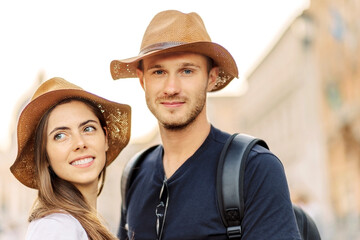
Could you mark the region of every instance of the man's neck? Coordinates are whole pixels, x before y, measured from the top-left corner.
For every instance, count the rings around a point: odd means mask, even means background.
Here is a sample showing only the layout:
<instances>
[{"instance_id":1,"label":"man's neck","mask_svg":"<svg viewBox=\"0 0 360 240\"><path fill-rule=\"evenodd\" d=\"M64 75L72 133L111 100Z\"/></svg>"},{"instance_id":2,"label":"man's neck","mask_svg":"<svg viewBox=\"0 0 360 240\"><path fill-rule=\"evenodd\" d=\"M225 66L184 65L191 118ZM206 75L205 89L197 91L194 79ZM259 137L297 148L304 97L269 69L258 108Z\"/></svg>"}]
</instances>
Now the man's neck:
<instances>
[{"instance_id":1,"label":"man's neck","mask_svg":"<svg viewBox=\"0 0 360 240\"><path fill-rule=\"evenodd\" d=\"M203 119L203 121L199 121L194 121L185 128L180 130L172 130L166 129L160 126L160 132L162 141L164 148L164 153L163 162L165 173L167 178L171 177L174 172L190 157L195 153L197 149L201 146L207 137L210 131L211 126L207 119Z\"/></svg>"}]
</instances>

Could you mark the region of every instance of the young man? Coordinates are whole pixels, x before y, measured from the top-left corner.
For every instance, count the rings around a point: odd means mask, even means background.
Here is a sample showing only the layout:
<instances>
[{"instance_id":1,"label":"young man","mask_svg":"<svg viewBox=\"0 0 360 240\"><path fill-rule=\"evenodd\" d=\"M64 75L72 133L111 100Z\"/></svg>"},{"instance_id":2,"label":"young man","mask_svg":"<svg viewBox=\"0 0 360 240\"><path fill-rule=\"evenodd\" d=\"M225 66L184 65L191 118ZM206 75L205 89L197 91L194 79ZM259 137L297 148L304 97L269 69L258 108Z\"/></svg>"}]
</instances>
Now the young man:
<instances>
[{"instance_id":1,"label":"young man","mask_svg":"<svg viewBox=\"0 0 360 240\"><path fill-rule=\"evenodd\" d=\"M150 23L144 35L139 56L123 60L114 60L111 64L111 74L114 79L134 77L138 77L145 94L148 107L158 120L162 144L149 153L139 168L126 197L127 211L122 213L119 234L120 239L228 239L218 206L216 191L216 179L217 165L221 151L230 134L223 132L211 125L207 118L206 109L207 92L220 90L228 84L233 78L238 76L237 66L231 54L224 47L212 42L199 15L195 13L186 14L172 10L158 13ZM247 159L244 184L245 210L242 226L242 239L288 239L300 239L296 224L283 167L279 159L266 149L255 145Z\"/></svg>"}]
</instances>

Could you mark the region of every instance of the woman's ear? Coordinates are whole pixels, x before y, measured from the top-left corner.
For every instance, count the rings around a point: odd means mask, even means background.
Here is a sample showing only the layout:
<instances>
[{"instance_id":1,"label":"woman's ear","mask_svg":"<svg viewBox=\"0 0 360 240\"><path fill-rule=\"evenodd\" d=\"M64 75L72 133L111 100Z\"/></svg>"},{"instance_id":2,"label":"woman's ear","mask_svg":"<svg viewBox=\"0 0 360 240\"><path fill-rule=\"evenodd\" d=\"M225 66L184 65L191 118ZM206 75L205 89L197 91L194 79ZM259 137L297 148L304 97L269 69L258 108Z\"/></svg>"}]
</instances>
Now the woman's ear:
<instances>
[{"instance_id":1,"label":"woman's ear","mask_svg":"<svg viewBox=\"0 0 360 240\"><path fill-rule=\"evenodd\" d=\"M107 152L109 148L109 144L108 141L109 143L108 138L108 132L106 127L104 127L105 135L105 144L106 144L105 148L105 152Z\"/></svg>"},{"instance_id":2,"label":"woman's ear","mask_svg":"<svg viewBox=\"0 0 360 240\"><path fill-rule=\"evenodd\" d=\"M214 87L216 83L218 75L219 75L219 67L214 67L209 71L209 75L207 91L210 92Z\"/></svg>"},{"instance_id":3,"label":"woman's ear","mask_svg":"<svg viewBox=\"0 0 360 240\"><path fill-rule=\"evenodd\" d=\"M49 157L46 149L45 153L46 157L46 165L47 167L51 167Z\"/></svg>"}]
</instances>

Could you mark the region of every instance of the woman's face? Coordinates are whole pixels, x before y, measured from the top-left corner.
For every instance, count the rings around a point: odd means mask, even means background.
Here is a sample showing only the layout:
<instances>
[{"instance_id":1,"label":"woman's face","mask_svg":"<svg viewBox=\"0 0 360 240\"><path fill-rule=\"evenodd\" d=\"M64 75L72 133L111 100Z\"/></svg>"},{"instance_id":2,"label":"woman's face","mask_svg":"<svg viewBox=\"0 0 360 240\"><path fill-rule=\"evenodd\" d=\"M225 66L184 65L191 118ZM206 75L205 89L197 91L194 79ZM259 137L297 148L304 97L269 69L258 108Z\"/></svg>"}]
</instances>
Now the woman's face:
<instances>
[{"instance_id":1,"label":"woman's face","mask_svg":"<svg viewBox=\"0 0 360 240\"><path fill-rule=\"evenodd\" d=\"M50 114L48 120L48 125L46 130L47 138L46 149L48 156L50 165L58 177L70 182L80 190L90 187L97 192L98 182L98 177L105 165L106 161L106 152L108 149L108 141L97 117L85 103L78 101L73 101L56 106Z\"/></svg>"}]
</instances>

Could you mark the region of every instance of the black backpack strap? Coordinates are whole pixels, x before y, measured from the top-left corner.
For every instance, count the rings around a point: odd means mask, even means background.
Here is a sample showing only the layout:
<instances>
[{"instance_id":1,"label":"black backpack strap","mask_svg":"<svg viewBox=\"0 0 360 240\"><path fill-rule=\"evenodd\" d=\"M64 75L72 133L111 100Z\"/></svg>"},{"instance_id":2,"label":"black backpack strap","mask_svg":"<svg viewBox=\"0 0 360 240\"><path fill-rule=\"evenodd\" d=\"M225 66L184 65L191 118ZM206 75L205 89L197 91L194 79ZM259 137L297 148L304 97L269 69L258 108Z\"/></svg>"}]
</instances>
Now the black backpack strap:
<instances>
[{"instance_id":1,"label":"black backpack strap","mask_svg":"<svg viewBox=\"0 0 360 240\"><path fill-rule=\"evenodd\" d=\"M301 237L301 239L308 240L321 240L320 234L316 225L313 219L300 207L294 204L293 205L293 209L295 214L296 220Z\"/></svg>"},{"instance_id":2,"label":"black backpack strap","mask_svg":"<svg viewBox=\"0 0 360 240\"><path fill-rule=\"evenodd\" d=\"M132 182L135 175L134 173L136 169L138 169L142 162L149 153L159 146L160 145L156 145L149 148L139 152L132 157L126 164L126 165L123 170L123 172L121 178L121 192L122 210L126 216L127 207L126 196L127 192L130 187Z\"/></svg>"},{"instance_id":3,"label":"black backpack strap","mask_svg":"<svg viewBox=\"0 0 360 240\"><path fill-rule=\"evenodd\" d=\"M227 234L229 239L241 239L241 224L244 214L244 199L243 188L245 167L245 163L249 153L255 144L259 144L268 149L267 145L263 140L244 134L233 134L226 142L220 156L217 172L217 192L220 211L224 225L227 227Z\"/></svg>"}]
</instances>

